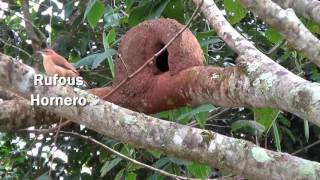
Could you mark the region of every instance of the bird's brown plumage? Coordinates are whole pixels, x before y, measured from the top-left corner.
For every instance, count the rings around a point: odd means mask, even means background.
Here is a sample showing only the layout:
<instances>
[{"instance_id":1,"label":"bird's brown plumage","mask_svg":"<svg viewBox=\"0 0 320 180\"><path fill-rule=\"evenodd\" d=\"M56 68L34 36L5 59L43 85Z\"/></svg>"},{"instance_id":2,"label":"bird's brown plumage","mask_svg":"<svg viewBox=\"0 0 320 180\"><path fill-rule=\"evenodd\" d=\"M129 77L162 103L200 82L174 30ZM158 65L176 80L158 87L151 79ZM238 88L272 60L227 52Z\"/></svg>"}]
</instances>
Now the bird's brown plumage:
<instances>
[{"instance_id":1,"label":"bird's brown plumage","mask_svg":"<svg viewBox=\"0 0 320 180\"><path fill-rule=\"evenodd\" d=\"M47 75L52 76L55 74L62 77L75 77L80 75L79 73L72 64L69 63L66 59L55 52L54 50L50 49L46 49L40 52L42 54L43 58L43 64Z\"/></svg>"}]
</instances>

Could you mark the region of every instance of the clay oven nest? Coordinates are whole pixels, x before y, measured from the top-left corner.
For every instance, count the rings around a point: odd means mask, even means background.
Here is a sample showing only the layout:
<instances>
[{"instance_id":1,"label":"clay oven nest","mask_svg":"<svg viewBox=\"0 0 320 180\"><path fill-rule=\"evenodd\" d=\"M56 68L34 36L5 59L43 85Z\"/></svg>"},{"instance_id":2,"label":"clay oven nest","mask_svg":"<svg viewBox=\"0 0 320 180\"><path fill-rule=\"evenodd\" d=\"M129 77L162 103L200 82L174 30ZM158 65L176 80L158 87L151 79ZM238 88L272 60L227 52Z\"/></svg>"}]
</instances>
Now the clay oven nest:
<instances>
[{"instance_id":1,"label":"clay oven nest","mask_svg":"<svg viewBox=\"0 0 320 180\"><path fill-rule=\"evenodd\" d=\"M178 106L185 105L181 97L175 96L179 83L179 78L174 78L177 83L173 83L175 87L171 87L170 82L173 77L177 77L181 71L194 66L203 66L203 60L204 58L202 50L197 40L190 30L186 28L173 42L155 61L150 64L108 98L106 100L113 102L121 106L129 108L133 110L148 113L152 113L157 112ZM124 64L119 58L116 61L115 77L112 88L119 84L122 80L126 79L129 74L133 73L172 39L184 26L176 21L171 19L156 19L146 21L129 30L123 37L118 52L122 57ZM97 93L101 97L102 92ZM128 68L126 70L124 62ZM108 90L105 90L105 95Z\"/></svg>"}]
</instances>

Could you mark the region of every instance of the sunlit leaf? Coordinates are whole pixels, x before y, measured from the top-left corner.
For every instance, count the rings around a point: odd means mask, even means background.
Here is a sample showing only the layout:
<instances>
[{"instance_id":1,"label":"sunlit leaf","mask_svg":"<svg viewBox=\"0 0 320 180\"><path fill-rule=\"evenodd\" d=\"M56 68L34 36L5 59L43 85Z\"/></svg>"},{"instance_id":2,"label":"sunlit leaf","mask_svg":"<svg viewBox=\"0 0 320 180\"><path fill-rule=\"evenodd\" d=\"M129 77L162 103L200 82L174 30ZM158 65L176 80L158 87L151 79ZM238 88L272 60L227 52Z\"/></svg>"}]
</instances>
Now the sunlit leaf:
<instances>
[{"instance_id":1,"label":"sunlit leaf","mask_svg":"<svg viewBox=\"0 0 320 180\"><path fill-rule=\"evenodd\" d=\"M90 0L87 6L84 16L88 21L91 27L94 28L97 24L100 19L103 15L105 11L105 7L103 3L99 0Z\"/></svg>"},{"instance_id":2,"label":"sunlit leaf","mask_svg":"<svg viewBox=\"0 0 320 180\"><path fill-rule=\"evenodd\" d=\"M188 171L190 171L192 175L196 177L196 178L207 179L210 174L211 170L209 166L205 165L198 164L196 163L192 163L192 164L187 166Z\"/></svg>"},{"instance_id":3,"label":"sunlit leaf","mask_svg":"<svg viewBox=\"0 0 320 180\"><path fill-rule=\"evenodd\" d=\"M239 0L224 0L224 6L228 14L227 13L228 20L231 24L235 24L239 22L246 16L247 12L247 11L239 2Z\"/></svg>"},{"instance_id":4,"label":"sunlit leaf","mask_svg":"<svg viewBox=\"0 0 320 180\"><path fill-rule=\"evenodd\" d=\"M129 172L125 178L125 180L136 180L137 176L137 174L132 172L130 172L130 174Z\"/></svg>"},{"instance_id":5,"label":"sunlit leaf","mask_svg":"<svg viewBox=\"0 0 320 180\"><path fill-rule=\"evenodd\" d=\"M272 28L268 28L265 33L266 36L268 40L272 42L273 43L277 43L283 39L282 35L276 30Z\"/></svg>"},{"instance_id":6,"label":"sunlit leaf","mask_svg":"<svg viewBox=\"0 0 320 180\"><path fill-rule=\"evenodd\" d=\"M278 114L279 114L279 110L270 108L252 108L253 113L254 111L254 116L255 120L266 128L266 131L271 126L274 119L277 118Z\"/></svg>"},{"instance_id":7,"label":"sunlit leaf","mask_svg":"<svg viewBox=\"0 0 320 180\"><path fill-rule=\"evenodd\" d=\"M160 159L161 155L161 152L156 150L150 150L146 151L148 152L154 157L158 159Z\"/></svg>"}]
</instances>

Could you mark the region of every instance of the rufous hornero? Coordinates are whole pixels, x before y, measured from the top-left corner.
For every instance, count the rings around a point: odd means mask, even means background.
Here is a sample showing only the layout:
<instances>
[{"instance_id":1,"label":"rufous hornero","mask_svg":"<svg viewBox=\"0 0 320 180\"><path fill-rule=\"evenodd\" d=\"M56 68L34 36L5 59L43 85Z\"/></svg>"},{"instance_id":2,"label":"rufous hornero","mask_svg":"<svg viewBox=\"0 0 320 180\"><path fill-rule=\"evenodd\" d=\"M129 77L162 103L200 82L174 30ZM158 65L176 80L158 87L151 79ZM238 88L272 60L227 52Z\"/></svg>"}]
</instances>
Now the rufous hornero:
<instances>
[{"instance_id":1,"label":"rufous hornero","mask_svg":"<svg viewBox=\"0 0 320 180\"><path fill-rule=\"evenodd\" d=\"M39 53L42 55L43 59L43 65L47 75L52 76L56 74L61 77L76 77L80 75L79 73L72 64L71 64L63 57L54 51L54 50L48 48L41 51L37 51L37 53Z\"/></svg>"},{"instance_id":2,"label":"rufous hornero","mask_svg":"<svg viewBox=\"0 0 320 180\"><path fill-rule=\"evenodd\" d=\"M80 74L72 64L68 62L65 58L57 53L52 49L48 48L45 49L40 51L37 51L37 53L39 53L42 55L43 59L43 65L47 75L50 76L52 76L56 74L60 77L76 77L80 76ZM89 86L88 84L85 80L84 83L87 89Z\"/></svg>"}]
</instances>

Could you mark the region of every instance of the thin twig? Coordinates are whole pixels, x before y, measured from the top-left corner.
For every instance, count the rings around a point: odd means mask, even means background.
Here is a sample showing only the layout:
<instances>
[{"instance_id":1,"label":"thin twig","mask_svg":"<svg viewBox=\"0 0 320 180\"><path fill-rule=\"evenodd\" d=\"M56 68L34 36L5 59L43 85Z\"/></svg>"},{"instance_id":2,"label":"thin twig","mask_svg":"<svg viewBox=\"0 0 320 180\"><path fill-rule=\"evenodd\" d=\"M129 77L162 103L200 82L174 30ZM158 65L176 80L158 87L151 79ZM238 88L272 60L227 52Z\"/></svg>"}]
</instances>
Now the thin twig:
<instances>
[{"instance_id":1,"label":"thin twig","mask_svg":"<svg viewBox=\"0 0 320 180\"><path fill-rule=\"evenodd\" d=\"M320 140L318 140L314 142L313 143L306 146L292 153L291 154L291 155L295 155L303 151L304 150L306 150L316 145L320 144Z\"/></svg>"},{"instance_id":2,"label":"thin twig","mask_svg":"<svg viewBox=\"0 0 320 180\"><path fill-rule=\"evenodd\" d=\"M5 9L1 7L0 6L0 10L13 14L19 18L31 24L37 31L41 36L43 39L46 39L46 37L42 31L29 20L16 13L15 11L9 9Z\"/></svg>"},{"instance_id":3,"label":"thin twig","mask_svg":"<svg viewBox=\"0 0 320 180\"><path fill-rule=\"evenodd\" d=\"M217 112L218 113L211 115L210 118L209 116L207 121L214 120L215 118L228 111L232 109L230 108L222 108L221 111Z\"/></svg>"},{"instance_id":4,"label":"thin twig","mask_svg":"<svg viewBox=\"0 0 320 180\"><path fill-rule=\"evenodd\" d=\"M60 126L62 121L62 117L60 117L60 122L59 120L58 128L55 135L53 145L55 146L57 141L58 135L60 131ZM54 157L53 156L56 150L52 153L52 154L50 158L51 158L50 162L50 166L52 166ZM52 168L50 167L48 174L49 179L51 179L51 176Z\"/></svg>"},{"instance_id":5,"label":"thin twig","mask_svg":"<svg viewBox=\"0 0 320 180\"><path fill-rule=\"evenodd\" d=\"M51 9L50 14L49 24L50 28L50 32L48 32L49 34L49 42L48 42L50 49L52 46L52 20L53 12L52 1L50 0L49 3Z\"/></svg>"},{"instance_id":6,"label":"thin twig","mask_svg":"<svg viewBox=\"0 0 320 180\"><path fill-rule=\"evenodd\" d=\"M61 133L68 135L76 136L89 141L113 153L118 156L135 164L151 170L163 175L170 177L174 179L183 180L200 180L198 179L197 179L186 177L175 175L162 170L146 164L142 163L123 154L117 151L98 141L88 136L82 135L78 133L74 132L64 131L58 131ZM19 131L24 131L34 133L45 133L49 130L32 130L24 129Z\"/></svg>"},{"instance_id":7,"label":"thin twig","mask_svg":"<svg viewBox=\"0 0 320 180\"><path fill-rule=\"evenodd\" d=\"M22 52L30 58L33 56L24 50L12 44L11 44L0 38L0 42L4 43L6 45L16 49L21 52Z\"/></svg>"},{"instance_id":8,"label":"thin twig","mask_svg":"<svg viewBox=\"0 0 320 180\"><path fill-rule=\"evenodd\" d=\"M62 123L60 122L58 125L58 126L48 129L47 129L45 133L47 134L54 131L59 130L73 123L72 122L71 120L68 120Z\"/></svg>"},{"instance_id":9,"label":"thin twig","mask_svg":"<svg viewBox=\"0 0 320 180\"><path fill-rule=\"evenodd\" d=\"M61 129L66 126L70 125L72 122L71 120L67 120L67 121L61 123L61 122L56 126L52 128L48 129L45 129L41 130L41 134L48 134L55 131L59 129ZM30 131L27 129L19 129L21 130L17 130L20 131Z\"/></svg>"},{"instance_id":10,"label":"thin twig","mask_svg":"<svg viewBox=\"0 0 320 180\"><path fill-rule=\"evenodd\" d=\"M76 136L86 140L90 141L94 144L98 145L122 158L131 162L135 164L151 170L166 176L177 179L190 180L197 180L193 178L192 178L175 175L162 170L146 164L140 162L125 155L117 151L102 143L90 137L82 135L78 133L74 132L60 131L61 133Z\"/></svg>"},{"instance_id":11,"label":"thin twig","mask_svg":"<svg viewBox=\"0 0 320 180\"><path fill-rule=\"evenodd\" d=\"M286 40L282 40L280 41L268 51L267 50L266 54L269 55L273 53L277 50L283 45L286 44Z\"/></svg>"},{"instance_id":12,"label":"thin twig","mask_svg":"<svg viewBox=\"0 0 320 180\"><path fill-rule=\"evenodd\" d=\"M126 64L121 55L122 54L118 54L118 56L125 68L127 74L128 76L129 72Z\"/></svg>"},{"instance_id":13,"label":"thin twig","mask_svg":"<svg viewBox=\"0 0 320 180\"><path fill-rule=\"evenodd\" d=\"M112 89L109 93L102 97L102 99L106 99L107 98L115 92L127 82L136 75L144 69L147 65L152 63L153 59L154 60L164 52L172 43L180 34L186 30L191 23L192 21L198 13L203 3L203 0L202 0L200 4L196 9L189 20L187 24L171 39L170 40L166 45L155 54L149 59L139 68L134 72L131 74L125 79L119 83L116 87Z\"/></svg>"}]
</instances>

